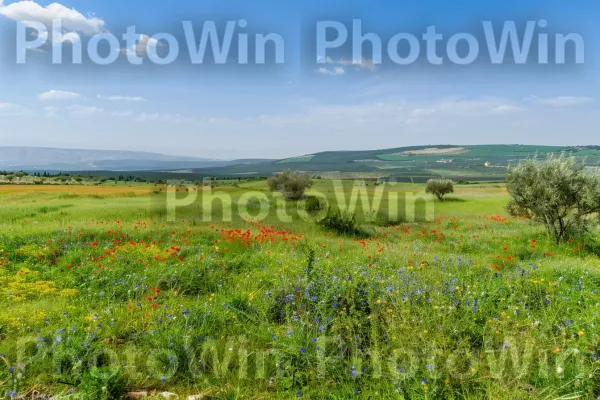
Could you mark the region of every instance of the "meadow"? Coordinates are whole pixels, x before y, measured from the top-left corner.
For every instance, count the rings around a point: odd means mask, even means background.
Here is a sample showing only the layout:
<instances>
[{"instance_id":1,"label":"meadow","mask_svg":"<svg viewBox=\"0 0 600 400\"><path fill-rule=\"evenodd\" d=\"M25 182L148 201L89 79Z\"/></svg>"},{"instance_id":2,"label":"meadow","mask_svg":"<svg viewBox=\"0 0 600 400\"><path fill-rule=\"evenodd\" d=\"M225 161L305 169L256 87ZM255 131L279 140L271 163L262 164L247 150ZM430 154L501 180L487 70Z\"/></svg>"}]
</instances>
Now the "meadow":
<instances>
[{"instance_id":1,"label":"meadow","mask_svg":"<svg viewBox=\"0 0 600 400\"><path fill-rule=\"evenodd\" d=\"M273 199L264 180L231 186L224 182L212 191L229 194L235 203L231 221L223 221L223 209L215 206L210 222L201 205L193 203L169 218L166 193L153 186L0 186L0 388L6 399L52 393L56 398L117 399L131 391L154 399L172 396L211 399L353 399L555 399L596 398L600 395L600 339L598 330L600 303L600 236L591 235L555 245L543 228L524 219L508 217L504 209L509 197L502 183L458 185L455 194L443 202L432 202L434 212L424 220L374 223L360 205L357 214L364 225L364 237L343 237L298 217L296 202L268 201L269 214L261 221L240 218L240 204L251 215L265 205L243 196L251 189ZM385 186L381 209L389 210L391 200L408 193L432 200L418 183ZM332 181L320 180L314 188L335 203ZM293 221L283 223L277 211L287 210ZM355 186L349 181L343 189L349 199ZM180 188L179 197L190 195L189 188ZM379 188L370 182L370 194Z\"/></svg>"}]
</instances>

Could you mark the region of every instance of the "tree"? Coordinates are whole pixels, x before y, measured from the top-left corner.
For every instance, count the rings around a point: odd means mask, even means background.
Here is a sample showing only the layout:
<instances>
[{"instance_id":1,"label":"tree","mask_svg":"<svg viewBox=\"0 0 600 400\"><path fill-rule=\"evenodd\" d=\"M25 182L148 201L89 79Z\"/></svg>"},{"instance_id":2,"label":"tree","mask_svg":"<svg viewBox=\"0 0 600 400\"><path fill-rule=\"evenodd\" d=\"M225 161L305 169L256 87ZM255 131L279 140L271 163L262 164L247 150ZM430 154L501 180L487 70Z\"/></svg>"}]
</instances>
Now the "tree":
<instances>
[{"instance_id":1,"label":"tree","mask_svg":"<svg viewBox=\"0 0 600 400\"><path fill-rule=\"evenodd\" d=\"M446 179L432 179L427 182L425 191L427 194L431 194L435 195L438 199L443 201L443 197L447 194L454 193L454 184L452 180Z\"/></svg>"},{"instance_id":2,"label":"tree","mask_svg":"<svg viewBox=\"0 0 600 400\"><path fill-rule=\"evenodd\" d=\"M591 217L600 212L600 175L587 170L583 164L577 161L575 157L549 157L546 161L528 160L508 169L507 186L511 199L507 206L507 211L513 216L522 216L544 224L550 236L558 243L565 239L569 235L575 235L586 231Z\"/></svg>"},{"instance_id":3,"label":"tree","mask_svg":"<svg viewBox=\"0 0 600 400\"><path fill-rule=\"evenodd\" d=\"M286 200L298 200L302 198L306 189L312 186L312 181L310 177L297 171L285 170L268 179L269 188L273 191L280 191Z\"/></svg>"}]
</instances>

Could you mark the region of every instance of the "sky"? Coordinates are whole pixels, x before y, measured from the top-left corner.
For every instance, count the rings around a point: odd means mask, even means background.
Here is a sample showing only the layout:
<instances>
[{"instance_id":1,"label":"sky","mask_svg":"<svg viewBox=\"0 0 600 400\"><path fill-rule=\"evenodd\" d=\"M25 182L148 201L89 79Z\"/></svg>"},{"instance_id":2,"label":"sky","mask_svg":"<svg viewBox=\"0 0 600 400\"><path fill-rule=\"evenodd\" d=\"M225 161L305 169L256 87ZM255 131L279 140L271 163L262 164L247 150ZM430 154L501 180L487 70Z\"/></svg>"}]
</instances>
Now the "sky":
<instances>
[{"instance_id":1,"label":"sky","mask_svg":"<svg viewBox=\"0 0 600 400\"><path fill-rule=\"evenodd\" d=\"M361 150L437 144L522 144L583 145L598 144L600 71L597 65L600 47L597 23L600 7L598 1L530 0L526 1L436 0L409 1L367 0L321 1L220 0L152 2L137 0L120 1L62 0L58 2L0 0L0 145L145 151L218 159L253 158L283 158L331 150ZM530 56L524 64L517 64L509 51L502 64L490 63L483 26L486 20L500 33L506 21L514 21L520 35L524 34L529 20L536 24ZM237 23L230 56L224 64L210 63L211 51L203 64L192 64L183 27L184 20L193 24L196 41L211 20L222 34L229 20ZM73 54L71 41L63 43L63 65L52 65L53 47L48 44L23 50L27 62L17 64L17 31L28 25L27 40L34 41L32 21L48 26L53 19L61 19L63 37L79 41L84 53L82 65L69 63ZM362 23L362 34L371 33L381 38L383 57L379 64L370 42L364 43L357 61L351 44L327 50L325 57L318 58L317 34L319 23L334 21L348 28L348 44L354 39L352 28L354 20ZM110 34L118 38L134 25L140 40L132 46L121 40L116 51L100 46L99 54L116 56L116 62L105 66L94 65L85 52L96 36ZM409 34L421 41L417 61L402 65L386 53L395 34ZM452 62L447 45L453 35L467 33L477 41L479 57L463 65ZM266 53L267 65L254 65L254 34L279 34L284 47L282 63L275 63L274 46ZM582 39L582 60L576 60L574 47L567 47L565 64L555 64L554 36L558 34L576 34ZM179 57L170 65L154 65L149 53L164 56L174 49L168 42L149 38L159 33L169 33L179 44ZM432 26L443 37L435 51L443 60L442 66L431 63L421 37ZM240 66L237 50L241 47L238 32L250 36L250 63ZM550 37L549 64L539 64L540 32ZM399 57L407 61L411 42L402 39L396 47ZM464 39L456 52L464 59L470 50ZM143 58L143 65L131 65L128 56ZM326 40L333 41L331 28Z\"/></svg>"}]
</instances>

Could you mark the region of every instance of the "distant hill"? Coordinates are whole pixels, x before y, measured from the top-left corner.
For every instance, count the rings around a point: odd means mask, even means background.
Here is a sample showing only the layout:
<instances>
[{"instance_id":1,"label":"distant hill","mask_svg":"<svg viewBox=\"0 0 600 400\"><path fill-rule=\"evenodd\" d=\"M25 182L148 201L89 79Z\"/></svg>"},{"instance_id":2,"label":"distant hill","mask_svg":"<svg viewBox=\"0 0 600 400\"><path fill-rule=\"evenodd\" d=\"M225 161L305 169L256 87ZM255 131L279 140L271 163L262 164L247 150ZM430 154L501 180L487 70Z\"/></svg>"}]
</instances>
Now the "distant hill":
<instances>
[{"instance_id":1,"label":"distant hill","mask_svg":"<svg viewBox=\"0 0 600 400\"><path fill-rule=\"evenodd\" d=\"M249 159L225 161L200 158L173 156L144 152L98 150L79 150L27 147L0 147L0 170L51 171L76 172L99 176L111 176L127 170L132 175L154 179L180 179L195 180L207 177L245 178L267 176L286 169L298 170L325 178L354 178L393 179L419 182L434 177L446 177L456 180L500 180L504 178L507 166L532 157L545 158L551 154L569 154L580 158L589 166L600 167L600 146L486 145L430 145L424 146L398 147L389 149L353 151L328 151L277 160Z\"/></svg>"},{"instance_id":2,"label":"distant hill","mask_svg":"<svg viewBox=\"0 0 600 400\"><path fill-rule=\"evenodd\" d=\"M398 147L389 149L356 151L328 151L279 160L247 164L235 163L223 166L211 166L191 169L183 173L148 172L145 176L158 179L181 179L194 180L209 176L214 177L242 178L268 176L286 169L303 171L319 177L328 178L394 179L400 181L422 182L433 177L445 177L457 180L503 180L507 167L520 161L532 157L545 158L552 154L568 154L580 157L588 166L600 167L600 146L579 146L575 147L559 146L513 145L432 145L427 146Z\"/></svg>"},{"instance_id":3,"label":"distant hill","mask_svg":"<svg viewBox=\"0 0 600 400\"><path fill-rule=\"evenodd\" d=\"M240 160L228 161L189 157L173 156L148 152L101 150L71 149L48 148L42 147L0 147L0 170L16 171L20 170L73 171L90 171L99 170L122 171L161 170L189 169L194 168L219 167L235 164L240 164L269 161L264 159L254 160Z\"/></svg>"}]
</instances>

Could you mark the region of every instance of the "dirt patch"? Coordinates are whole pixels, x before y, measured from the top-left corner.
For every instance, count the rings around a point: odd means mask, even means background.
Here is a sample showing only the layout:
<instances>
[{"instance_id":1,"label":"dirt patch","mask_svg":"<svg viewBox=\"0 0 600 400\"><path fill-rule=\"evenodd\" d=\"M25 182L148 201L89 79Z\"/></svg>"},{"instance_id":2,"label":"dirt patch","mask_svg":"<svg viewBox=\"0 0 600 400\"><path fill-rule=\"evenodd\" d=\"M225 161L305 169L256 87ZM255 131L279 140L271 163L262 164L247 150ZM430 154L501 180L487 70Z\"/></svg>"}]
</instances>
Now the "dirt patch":
<instances>
[{"instance_id":1,"label":"dirt patch","mask_svg":"<svg viewBox=\"0 0 600 400\"><path fill-rule=\"evenodd\" d=\"M418 150L412 150L401 152L396 155L457 155L465 153L469 150L461 147L447 148L439 148L434 147Z\"/></svg>"}]
</instances>

